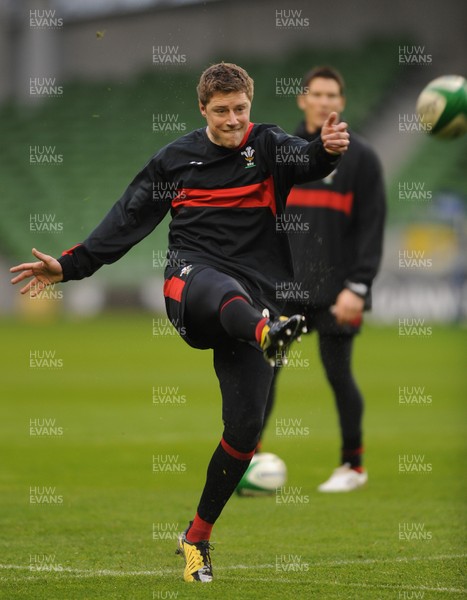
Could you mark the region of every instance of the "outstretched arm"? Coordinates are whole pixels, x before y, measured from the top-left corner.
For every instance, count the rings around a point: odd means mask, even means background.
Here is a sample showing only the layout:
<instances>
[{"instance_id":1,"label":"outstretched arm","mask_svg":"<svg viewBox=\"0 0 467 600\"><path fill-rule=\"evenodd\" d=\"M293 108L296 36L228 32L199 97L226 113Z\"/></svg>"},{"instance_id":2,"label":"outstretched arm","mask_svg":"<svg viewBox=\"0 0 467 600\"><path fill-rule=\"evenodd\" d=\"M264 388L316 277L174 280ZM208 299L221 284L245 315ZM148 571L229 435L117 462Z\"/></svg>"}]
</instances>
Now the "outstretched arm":
<instances>
[{"instance_id":1,"label":"outstretched arm","mask_svg":"<svg viewBox=\"0 0 467 600\"><path fill-rule=\"evenodd\" d=\"M12 280L13 285L30 277L34 278L20 292L24 294L31 290L31 296L37 296L46 286L57 282L81 279L90 276L102 266L117 261L132 247L153 231L162 220L170 208L171 198L160 199L154 192L158 185L164 185L164 174L155 160L149 162L135 178L118 201L85 241L64 252L58 260L33 249L33 253L40 262L20 264L12 268L10 272L21 273Z\"/></svg>"},{"instance_id":2,"label":"outstretched arm","mask_svg":"<svg viewBox=\"0 0 467 600\"><path fill-rule=\"evenodd\" d=\"M136 244L152 232L157 225L161 222L171 206L171 198L165 196L162 201L154 192L158 186L166 183L164 172L160 167L156 156L140 171L127 188L122 196L114 205L100 223L83 242L64 252L59 259L63 272L63 281L76 280L91 276L104 265L112 264L121 258Z\"/></svg>"},{"instance_id":3,"label":"outstretched arm","mask_svg":"<svg viewBox=\"0 0 467 600\"><path fill-rule=\"evenodd\" d=\"M25 294L31 290L31 297L37 296L43 289L49 285L62 281L63 277L62 267L56 259L33 248L31 253L40 260L37 262L23 263L11 268L10 273L20 273L10 281L14 285L29 278L33 278L20 290L21 294Z\"/></svg>"}]
</instances>

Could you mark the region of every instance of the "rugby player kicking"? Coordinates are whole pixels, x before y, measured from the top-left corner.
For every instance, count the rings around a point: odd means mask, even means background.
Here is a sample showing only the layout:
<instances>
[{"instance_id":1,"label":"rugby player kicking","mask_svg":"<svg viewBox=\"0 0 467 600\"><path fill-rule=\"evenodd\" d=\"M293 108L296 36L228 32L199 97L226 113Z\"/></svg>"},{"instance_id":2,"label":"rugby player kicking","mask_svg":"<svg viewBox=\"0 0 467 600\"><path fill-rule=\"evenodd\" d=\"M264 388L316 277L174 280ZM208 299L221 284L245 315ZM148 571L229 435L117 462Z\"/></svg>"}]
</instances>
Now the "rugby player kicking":
<instances>
[{"instance_id":1,"label":"rugby player kicking","mask_svg":"<svg viewBox=\"0 0 467 600\"><path fill-rule=\"evenodd\" d=\"M184 581L212 582L212 570L209 541L213 526L236 487L254 454L260 435L277 352L282 353L303 329L303 316L280 317L282 305L276 300L276 285L294 276L287 238L276 233L276 216L283 213L288 194L293 185L324 177L333 171L350 142L346 123L338 123L337 113L332 113L323 125L320 137L311 142L287 134L274 125L250 123L250 112L253 95L253 81L241 67L221 62L203 71L197 88L200 112L208 124L169 144L155 154L133 180L123 195L89 236L56 259L33 249L37 262L24 263L12 268L14 284L32 278L20 291L34 295L47 285L88 277L104 265L117 261L137 243L152 232L170 209L169 252L169 260L165 273L164 292L168 317L185 341L194 348L213 349L214 368L220 384L224 430L207 468L207 477L195 515L179 538L178 551L185 559ZM170 199L159 191L171 189L175 189Z\"/></svg>"}]
</instances>

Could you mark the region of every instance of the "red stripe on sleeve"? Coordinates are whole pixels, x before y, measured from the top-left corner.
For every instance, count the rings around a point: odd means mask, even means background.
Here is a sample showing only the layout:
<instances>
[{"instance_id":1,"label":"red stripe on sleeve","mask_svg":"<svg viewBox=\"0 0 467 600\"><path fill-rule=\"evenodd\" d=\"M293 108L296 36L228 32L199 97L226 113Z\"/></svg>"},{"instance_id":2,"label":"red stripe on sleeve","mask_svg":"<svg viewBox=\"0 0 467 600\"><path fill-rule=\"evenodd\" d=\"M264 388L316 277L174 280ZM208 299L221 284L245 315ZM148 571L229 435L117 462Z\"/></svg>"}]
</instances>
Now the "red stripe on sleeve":
<instances>
[{"instance_id":1,"label":"red stripe on sleeve","mask_svg":"<svg viewBox=\"0 0 467 600\"><path fill-rule=\"evenodd\" d=\"M66 255L70 255L72 254L74 249L82 245L80 242L69 249L62 252L62 256Z\"/></svg>"}]
</instances>

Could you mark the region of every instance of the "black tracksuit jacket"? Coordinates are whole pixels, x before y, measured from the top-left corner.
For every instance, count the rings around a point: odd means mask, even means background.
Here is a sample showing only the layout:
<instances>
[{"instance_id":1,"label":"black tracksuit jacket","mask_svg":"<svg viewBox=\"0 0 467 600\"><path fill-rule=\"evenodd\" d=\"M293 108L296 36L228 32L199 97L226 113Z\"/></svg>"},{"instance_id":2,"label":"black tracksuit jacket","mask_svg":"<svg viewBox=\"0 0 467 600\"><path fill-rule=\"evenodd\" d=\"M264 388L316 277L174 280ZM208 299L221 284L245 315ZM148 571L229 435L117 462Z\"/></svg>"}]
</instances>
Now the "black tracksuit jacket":
<instances>
[{"instance_id":1,"label":"black tracksuit jacket","mask_svg":"<svg viewBox=\"0 0 467 600\"><path fill-rule=\"evenodd\" d=\"M386 204L382 170L377 156L368 144L357 134L350 132L350 146L335 170L325 178L294 187L289 196L283 230L287 231L292 250L296 282L300 282L302 291L307 291L305 304L313 308L323 308L332 305L340 291L345 287L369 291L361 294L366 300L366 309L371 307L371 286L381 261ZM302 122L295 134L309 141L319 137L319 133L308 134Z\"/></svg>"},{"instance_id":2,"label":"black tracksuit jacket","mask_svg":"<svg viewBox=\"0 0 467 600\"><path fill-rule=\"evenodd\" d=\"M323 178L335 168L340 159L325 152L320 138L311 142L287 134L273 124L251 124L239 148L230 149L216 145L209 140L205 128L196 130L167 145L151 158L102 221L83 242L64 252L59 259L63 270L63 280L81 279L91 275L103 265L115 262L153 230L170 210L169 255L181 262L211 265L232 276L247 286L248 291L258 298L266 298L275 305L277 283L293 278L293 269L287 236L276 233L276 216L284 213L287 195L294 184Z\"/></svg>"}]
</instances>

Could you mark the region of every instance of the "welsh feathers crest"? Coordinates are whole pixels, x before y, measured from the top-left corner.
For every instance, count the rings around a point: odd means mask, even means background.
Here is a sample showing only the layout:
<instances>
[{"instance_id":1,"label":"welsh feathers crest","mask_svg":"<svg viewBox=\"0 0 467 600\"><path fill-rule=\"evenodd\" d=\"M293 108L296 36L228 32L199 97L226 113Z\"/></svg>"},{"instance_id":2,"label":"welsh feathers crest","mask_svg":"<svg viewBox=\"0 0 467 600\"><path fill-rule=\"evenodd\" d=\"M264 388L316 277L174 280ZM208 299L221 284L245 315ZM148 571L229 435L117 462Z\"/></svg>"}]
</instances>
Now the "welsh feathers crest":
<instances>
[{"instance_id":1,"label":"welsh feathers crest","mask_svg":"<svg viewBox=\"0 0 467 600\"><path fill-rule=\"evenodd\" d=\"M245 150L240 153L245 157L247 163L244 168L247 168L255 166L254 159L255 150L250 146L247 146Z\"/></svg>"}]
</instances>

